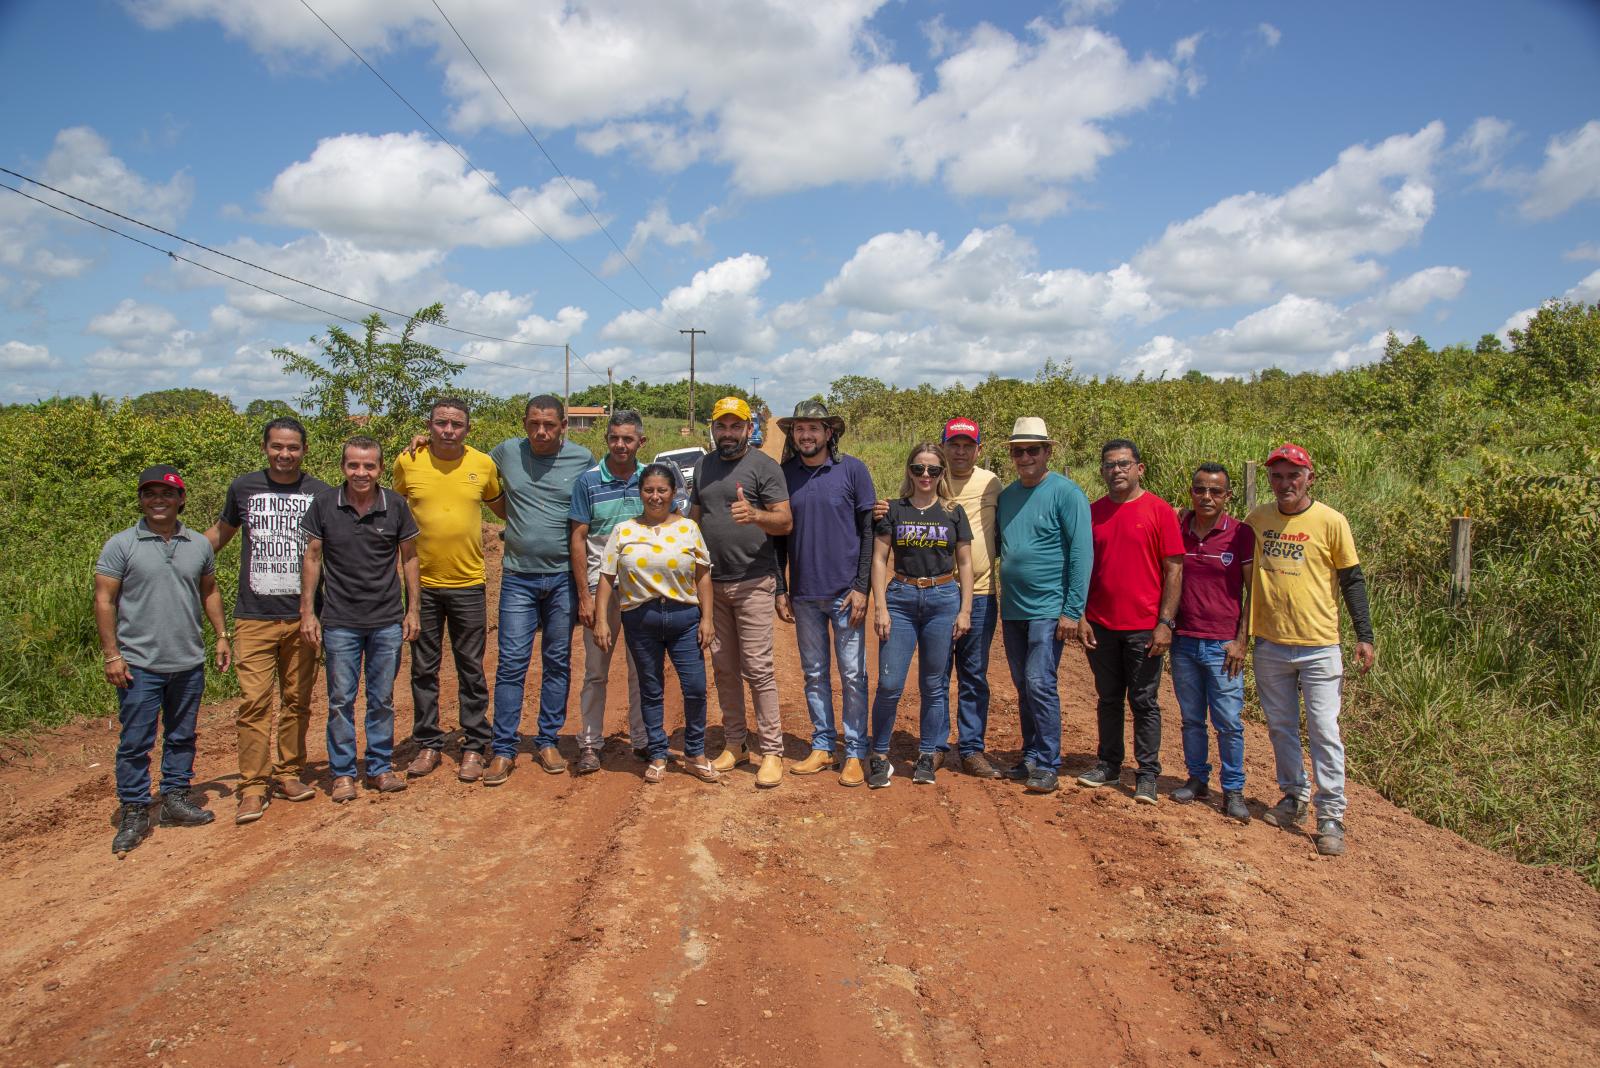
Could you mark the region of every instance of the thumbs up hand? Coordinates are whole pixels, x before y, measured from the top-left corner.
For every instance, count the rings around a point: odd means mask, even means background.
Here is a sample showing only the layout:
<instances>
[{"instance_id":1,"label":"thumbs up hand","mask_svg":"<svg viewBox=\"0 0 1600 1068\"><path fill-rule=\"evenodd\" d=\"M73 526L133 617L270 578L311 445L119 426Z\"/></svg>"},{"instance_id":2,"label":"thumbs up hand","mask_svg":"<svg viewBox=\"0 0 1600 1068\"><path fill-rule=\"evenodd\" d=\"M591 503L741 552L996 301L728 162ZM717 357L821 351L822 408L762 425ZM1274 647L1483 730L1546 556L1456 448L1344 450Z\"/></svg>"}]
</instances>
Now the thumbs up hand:
<instances>
[{"instance_id":1,"label":"thumbs up hand","mask_svg":"<svg viewBox=\"0 0 1600 1068\"><path fill-rule=\"evenodd\" d=\"M742 484L736 484L736 496L731 506L731 514L734 521L739 524L749 524L755 522L756 509L746 500Z\"/></svg>"}]
</instances>

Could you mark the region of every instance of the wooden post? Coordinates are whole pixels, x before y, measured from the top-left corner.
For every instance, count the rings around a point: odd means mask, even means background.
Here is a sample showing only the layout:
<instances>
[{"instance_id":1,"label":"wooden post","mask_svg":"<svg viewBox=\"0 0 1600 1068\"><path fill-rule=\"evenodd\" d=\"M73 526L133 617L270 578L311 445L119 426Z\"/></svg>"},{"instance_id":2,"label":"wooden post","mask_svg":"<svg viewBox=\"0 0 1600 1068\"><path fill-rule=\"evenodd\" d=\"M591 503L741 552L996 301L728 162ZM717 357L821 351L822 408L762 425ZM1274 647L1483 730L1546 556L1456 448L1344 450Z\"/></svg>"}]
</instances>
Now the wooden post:
<instances>
[{"instance_id":1,"label":"wooden post","mask_svg":"<svg viewBox=\"0 0 1600 1068\"><path fill-rule=\"evenodd\" d=\"M615 413L614 384L613 368L608 367L608 417Z\"/></svg>"},{"instance_id":2,"label":"wooden post","mask_svg":"<svg viewBox=\"0 0 1600 1068\"><path fill-rule=\"evenodd\" d=\"M1468 599L1470 591L1471 553L1471 519L1466 515L1451 518L1450 537L1450 599L1452 607L1461 607Z\"/></svg>"},{"instance_id":3,"label":"wooden post","mask_svg":"<svg viewBox=\"0 0 1600 1068\"><path fill-rule=\"evenodd\" d=\"M1245 506L1247 514L1257 505L1257 480L1258 462L1254 460L1248 460L1245 466Z\"/></svg>"},{"instance_id":4,"label":"wooden post","mask_svg":"<svg viewBox=\"0 0 1600 1068\"><path fill-rule=\"evenodd\" d=\"M564 346L564 389L563 404L564 408L570 408L570 343Z\"/></svg>"}]
</instances>

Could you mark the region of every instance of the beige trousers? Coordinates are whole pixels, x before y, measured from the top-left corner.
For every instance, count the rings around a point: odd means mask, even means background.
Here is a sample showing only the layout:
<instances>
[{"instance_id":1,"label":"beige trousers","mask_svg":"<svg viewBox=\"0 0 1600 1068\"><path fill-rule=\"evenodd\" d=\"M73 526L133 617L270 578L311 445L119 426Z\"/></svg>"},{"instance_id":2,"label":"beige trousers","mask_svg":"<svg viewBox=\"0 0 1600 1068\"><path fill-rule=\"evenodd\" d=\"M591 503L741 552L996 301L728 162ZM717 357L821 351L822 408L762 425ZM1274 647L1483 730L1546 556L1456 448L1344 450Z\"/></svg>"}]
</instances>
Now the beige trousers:
<instances>
[{"instance_id":1,"label":"beige trousers","mask_svg":"<svg viewBox=\"0 0 1600 1068\"><path fill-rule=\"evenodd\" d=\"M723 719L725 746L732 751L744 745L765 754L781 754L783 746L781 721L773 655L775 577L770 576L740 581L713 583L713 619L717 644L712 655L714 677ZM748 731L743 688L747 682L752 692L759 743L752 746L747 742Z\"/></svg>"}]
</instances>

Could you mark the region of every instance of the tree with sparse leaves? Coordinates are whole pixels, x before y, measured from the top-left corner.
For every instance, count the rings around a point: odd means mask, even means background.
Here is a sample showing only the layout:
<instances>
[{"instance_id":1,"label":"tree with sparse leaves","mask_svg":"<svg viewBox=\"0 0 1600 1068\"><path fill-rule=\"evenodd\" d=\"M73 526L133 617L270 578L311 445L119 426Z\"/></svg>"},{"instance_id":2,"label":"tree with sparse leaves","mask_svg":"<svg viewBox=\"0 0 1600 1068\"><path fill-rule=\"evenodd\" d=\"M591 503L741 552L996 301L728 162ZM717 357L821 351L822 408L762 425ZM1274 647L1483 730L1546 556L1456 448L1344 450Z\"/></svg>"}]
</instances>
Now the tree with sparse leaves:
<instances>
[{"instance_id":1,"label":"tree with sparse leaves","mask_svg":"<svg viewBox=\"0 0 1600 1068\"><path fill-rule=\"evenodd\" d=\"M299 398L304 408L325 419L347 419L359 411L397 423L417 419L434 397L450 388L451 378L465 366L444 358L438 349L415 339L416 330L423 325L442 325L447 320L441 302L414 312L397 336L376 312L364 319L361 338L333 324L324 338L310 341L321 346L321 359L286 348L273 349L273 354L283 362L285 374L301 376L309 384Z\"/></svg>"}]
</instances>

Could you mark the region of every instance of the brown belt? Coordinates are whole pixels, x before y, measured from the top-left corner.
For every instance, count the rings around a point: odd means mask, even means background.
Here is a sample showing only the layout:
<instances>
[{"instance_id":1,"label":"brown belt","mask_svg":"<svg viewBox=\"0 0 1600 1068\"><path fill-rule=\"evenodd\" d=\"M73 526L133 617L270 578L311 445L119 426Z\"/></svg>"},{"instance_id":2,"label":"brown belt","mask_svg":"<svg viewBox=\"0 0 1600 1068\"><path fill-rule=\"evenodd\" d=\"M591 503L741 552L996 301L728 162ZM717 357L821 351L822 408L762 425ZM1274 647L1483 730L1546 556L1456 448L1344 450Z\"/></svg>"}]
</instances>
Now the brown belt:
<instances>
[{"instance_id":1,"label":"brown belt","mask_svg":"<svg viewBox=\"0 0 1600 1068\"><path fill-rule=\"evenodd\" d=\"M940 576L928 578L917 578L895 571L894 578L903 583L925 589L945 584L956 580L958 576L953 572Z\"/></svg>"}]
</instances>

